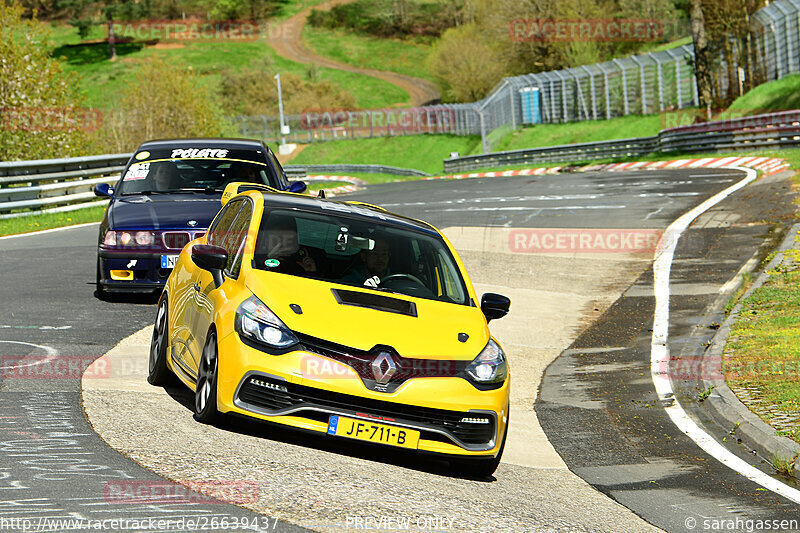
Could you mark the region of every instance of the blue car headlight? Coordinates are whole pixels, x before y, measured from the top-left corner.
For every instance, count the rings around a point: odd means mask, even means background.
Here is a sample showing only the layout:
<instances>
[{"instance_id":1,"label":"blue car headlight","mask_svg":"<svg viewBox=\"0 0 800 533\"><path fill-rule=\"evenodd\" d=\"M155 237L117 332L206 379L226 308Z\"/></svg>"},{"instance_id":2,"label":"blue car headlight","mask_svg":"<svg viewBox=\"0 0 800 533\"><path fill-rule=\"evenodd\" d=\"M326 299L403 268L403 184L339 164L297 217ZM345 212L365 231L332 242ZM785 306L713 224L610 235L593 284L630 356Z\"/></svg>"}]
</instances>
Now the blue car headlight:
<instances>
[{"instance_id":1,"label":"blue car headlight","mask_svg":"<svg viewBox=\"0 0 800 533\"><path fill-rule=\"evenodd\" d=\"M486 346L476 358L466 368L467 373L474 382L481 384L491 384L502 383L506 378L508 369L505 354L498 344L491 338Z\"/></svg>"},{"instance_id":2,"label":"blue car headlight","mask_svg":"<svg viewBox=\"0 0 800 533\"><path fill-rule=\"evenodd\" d=\"M254 295L241 303L236 312L235 325L238 333L243 338L271 348L284 349L299 343L298 339L269 308Z\"/></svg>"}]
</instances>

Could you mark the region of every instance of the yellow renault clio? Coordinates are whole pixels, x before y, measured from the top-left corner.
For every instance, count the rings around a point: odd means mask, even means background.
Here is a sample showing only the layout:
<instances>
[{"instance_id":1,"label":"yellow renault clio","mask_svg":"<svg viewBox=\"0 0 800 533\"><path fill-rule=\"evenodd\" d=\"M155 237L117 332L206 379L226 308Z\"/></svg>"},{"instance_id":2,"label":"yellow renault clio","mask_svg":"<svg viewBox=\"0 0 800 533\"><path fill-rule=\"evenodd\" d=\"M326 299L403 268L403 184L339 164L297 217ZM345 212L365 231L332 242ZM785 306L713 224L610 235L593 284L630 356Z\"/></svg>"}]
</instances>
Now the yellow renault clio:
<instances>
[{"instance_id":1,"label":"yellow renault clio","mask_svg":"<svg viewBox=\"0 0 800 533\"><path fill-rule=\"evenodd\" d=\"M487 327L488 320L502 318L511 307L508 297L485 293L480 302L456 252L446 238L429 224L394 214L374 206L263 190L225 191L223 206L204 236L189 243L180 254L159 302L150 352L149 382L163 386L174 374L195 392L195 419L212 424L223 413L235 413L326 435L443 455L461 472L486 477L495 471L504 449L509 417L509 368L504 352Z\"/></svg>"}]
</instances>

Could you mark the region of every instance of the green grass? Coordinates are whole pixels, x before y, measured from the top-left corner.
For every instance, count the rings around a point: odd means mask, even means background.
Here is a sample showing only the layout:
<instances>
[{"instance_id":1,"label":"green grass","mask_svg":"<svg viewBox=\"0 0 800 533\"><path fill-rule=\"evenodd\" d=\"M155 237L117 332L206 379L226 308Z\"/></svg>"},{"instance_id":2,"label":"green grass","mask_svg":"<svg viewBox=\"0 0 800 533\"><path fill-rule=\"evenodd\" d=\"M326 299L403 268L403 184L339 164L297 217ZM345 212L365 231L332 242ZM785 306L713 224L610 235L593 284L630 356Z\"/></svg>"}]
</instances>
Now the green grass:
<instances>
[{"instance_id":1,"label":"green grass","mask_svg":"<svg viewBox=\"0 0 800 533\"><path fill-rule=\"evenodd\" d=\"M757 403L765 409L778 410L792 414L800 414L800 326L800 273L795 266L793 270L773 271L765 284L743 300L740 314L733 326L724 354L724 369L728 383L735 387L756 387L759 391ZM767 422L770 421L764 410L756 409ZM800 442L796 432L789 432L789 436Z\"/></svg>"},{"instance_id":2,"label":"green grass","mask_svg":"<svg viewBox=\"0 0 800 533\"><path fill-rule=\"evenodd\" d=\"M783 110L800 109L800 74L792 74L781 79L763 84L749 91L741 97L737 98L723 115L728 116L740 116L754 114L766 113Z\"/></svg>"},{"instance_id":3,"label":"green grass","mask_svg":"<svg viewBox=\"0 0 800 533\"><path fill-rule=\"evenodd\" d=\"M490 143L493 151L500 151L578 143L656 135L662 128L663 119L661 115L648 115L644 116L628 116L615 118L608 120L587 121L559 124L540 124L519 129L508 134L497 142Z\"/></svg>"},{"instance_id":4,"label":"green grass","mask_svg":"<svg viewBox=\"0 0 800 533\"><path fill-rule=\"evenodd\" d=\"M395 72L406 75L434 80L427 70L425 61L431 49L430 45L418 41L395 39L387 39L351 33L343 30L330 30L325 28L306 26L302 35L311 50L321 56L358 67Z\"/></svg>"},{"instance_id":5,"label":"green grass","mask_svg":"<svg viewBox=\"0 0 800 533\"><path fill-rule=\"evenodd\" d=\"M141 60L157 55L170 62L190 66L199 76L199 81L216 92L224 75L228 70L239 71L265 58L273 70L279 72L291 72L306 79L309 71L309 66L279 57L264 41L239 42L231 41L185 41L177 43L180 47L162 49L138 43L122 43L117 45L118 59L114 62L108 61L108 45L103 42L81 43L76 29L68 26L53 26L51 38L55 43L54 57L62 59L65 70L78 73L81 77L81 89L86 97L85 105L93 107L116 107L121 90L133 81L137 63ZM330 81L353 94L360 108L381 108L409 102L410 98L407 92L387 82L367 76L320 67L316 69L317 79ZM265 90L276 90L272 78L265 75ZM90 37L102 38L106 35L96 27Z\"/></svg>"},{"instance_id":6,"label":"green grass","mask_svg":"<svg viewBox=\"0 0 800 533\"><path fill-rule=\"evenodd\" d=\"M0 236L31 232L60 227L92 222L98 222L102 220L106 205L107 204L103 203L96 207L91 207L68 212L58 213L51 213L33 214L28 216L6 219L0 219Z\"/></svg>"},{"instance_id":7,"label":"green grass","mask_svg":"<svg viewBox=\"0 0 800 533\"><path fill-rule=\"evenodd\" d=\"M476 136L465 137L450 135L430 135L426 134L392 137L322 142L309 145L290 162L294 165L347 163L360 164L379 164L420 170L431 173L441 173L444 161L451 151L459 151L463 156L480 150L480 138Z\"/></svg>"}]
</instances>

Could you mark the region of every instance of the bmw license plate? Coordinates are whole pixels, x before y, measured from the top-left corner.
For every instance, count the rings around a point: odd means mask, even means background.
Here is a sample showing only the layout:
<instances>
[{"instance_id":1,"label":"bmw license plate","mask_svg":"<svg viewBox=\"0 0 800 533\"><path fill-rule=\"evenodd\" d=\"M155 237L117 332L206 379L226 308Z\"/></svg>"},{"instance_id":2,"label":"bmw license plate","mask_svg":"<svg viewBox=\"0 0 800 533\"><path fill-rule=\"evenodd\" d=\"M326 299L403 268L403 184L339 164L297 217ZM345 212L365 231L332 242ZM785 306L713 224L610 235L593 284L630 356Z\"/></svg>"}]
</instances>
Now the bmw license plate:
<instances>
[{"instance_id":1,"label":"bmw license plate","mask_svg":"<svg viewBox=\"0 0 800 533\"><path fill-rule=\"evenodd\" d=\"M418 447L420 432L413 430L392 426L334 415L330 417L327 433L333 435L359 440L415 449Z\"/></svg>"},{"instance_id":2,"label":"bmw license plate","mask_svg":"<svg viewBox=\"0 0 800 533\"><path fill-rule=\"evenodd\" d=\"M168 269L173 269L178 259L179 255L161 255L161 268Z\"/></svg>"}]
</instances>

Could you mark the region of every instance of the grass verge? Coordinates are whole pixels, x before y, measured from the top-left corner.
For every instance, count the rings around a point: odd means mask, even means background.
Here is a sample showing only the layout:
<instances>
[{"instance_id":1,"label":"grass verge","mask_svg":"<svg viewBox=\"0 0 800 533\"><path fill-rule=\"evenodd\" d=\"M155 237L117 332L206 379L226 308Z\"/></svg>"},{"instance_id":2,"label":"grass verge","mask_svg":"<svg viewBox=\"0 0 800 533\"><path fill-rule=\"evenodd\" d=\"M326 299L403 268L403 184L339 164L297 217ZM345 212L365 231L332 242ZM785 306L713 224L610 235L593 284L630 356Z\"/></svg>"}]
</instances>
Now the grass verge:
<instances>
[{"instance_id":1,"label":"grass verge","mask_svg":"<svg viewBox=\"0 0 800 533\"><path fill-rule=\"evenodd\" d=\"M339 29L334 30L318 27L306 26L303 30L302 36L311 49L318 55L358 67L394 72L410 76L434 80L426 68L426 59L430 52L431 46L420 41L381 38L356 34Z\"/></svg>"},{"instance_id":2,"label":"grass verge","mask_svg":"<svg viewBox=\"0 0 800 533\"><path fill-rule=\"evenodd\" d=\"M358 106L364 108L381 108L409 102L410 97L407 92L387 82L368 76L320 67L313 67L279 57L265 41L183 41L150 45L139 42L121 43L117 44L118 59L114 62L108 60L108 48L106 42L95 42L105 37L104 32L96 26L90 35L90 41L82 42L79 38L76 29L68 26L52 26L50 35L54 43L53 56L61 60L66 71L76 72L81 78L80 87L86 98L85 105L93 107L113 107L117 104L115 98L125 86L133 80L137 65L143 59L158 56L169 62L190 66L199 76L199 80L214 92L218 90L224 75L229 71L240 71L264 59L274 72L289 72L307 79L312 69L314 80L328 80L354 95ZM276 90L269 74L265 70L266 90Z\"/></svg>"},{"instance_id":3,"label":"grass verge","mask_svg":"<svg viewBox=\"0 0 800 533\"><path fill-rule=\"evenodd\" d=\"M781 266L772 271L764 284L741 302L740 314L733 325L723 355L723 369L728 383L734 391L747 391L749 398L745 402L751 410L776 428L776 432L800 442L800 429L796 422L786 422L800 416L800 326L800 249L795 249L784 253L791 261L784 260Z\"/></svg>"},{"instance_id":4,"label":"grass verge","mask_svg":"<svg viewBox=\"0 0 800 533\"><path fill-rule=\"evenodd\" d=\"M0 236L10 235L31 232L60 227L92 222L98 222L102 220L107 205L103 204L102 205L66 212L33 214L29 216L5 219L0 219Z\"/></svg>"},{"instance_id":5,"label":"grass verge","mask_svg":"<svg viewBox=\"0 0 800 533\"><path fill-rule=\"evenodd\" d=\"M424 135L407 136L321 142L309 145L290 162L294 165L351 163L356 164L378 164L415 169L431 173L441 173L443 169L443 160L447 158L451 151L457 151L464 155L480 150L480 138L476 136L463 137L451 135Z\"/></svg>"}]
</instances>

